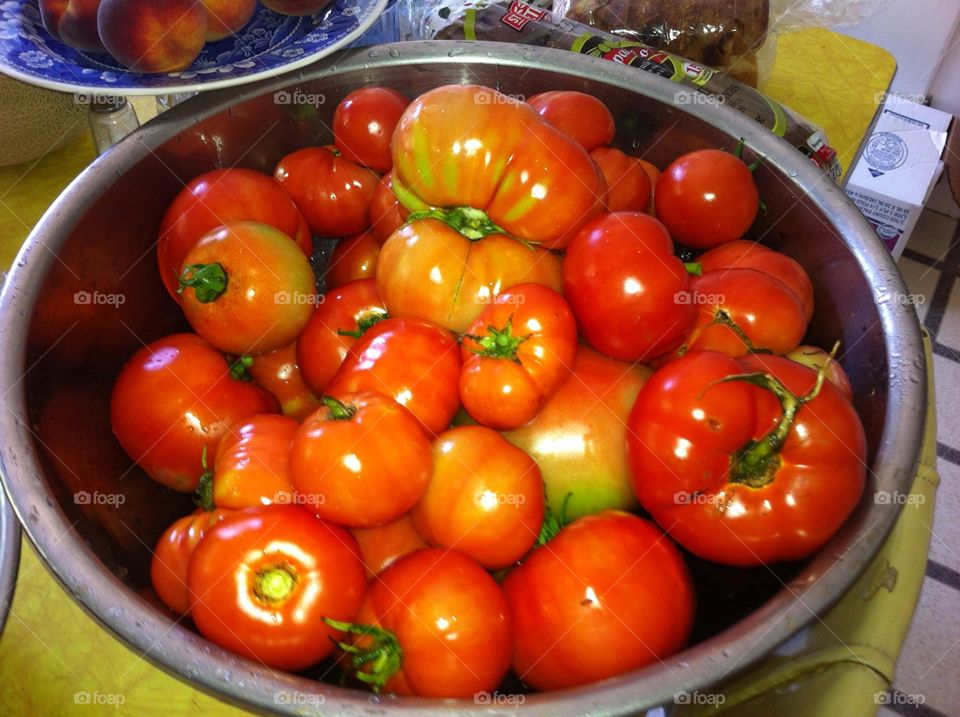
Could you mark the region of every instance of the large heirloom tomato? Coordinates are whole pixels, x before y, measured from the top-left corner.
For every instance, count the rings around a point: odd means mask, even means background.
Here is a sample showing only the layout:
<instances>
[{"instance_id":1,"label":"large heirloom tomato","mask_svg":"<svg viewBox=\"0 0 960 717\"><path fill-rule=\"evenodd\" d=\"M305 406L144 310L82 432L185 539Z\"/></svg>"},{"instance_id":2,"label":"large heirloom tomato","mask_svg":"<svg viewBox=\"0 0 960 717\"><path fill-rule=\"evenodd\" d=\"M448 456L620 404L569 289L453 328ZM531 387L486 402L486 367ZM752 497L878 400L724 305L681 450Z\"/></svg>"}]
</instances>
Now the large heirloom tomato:
<instances>
[{"instance_id":1,"label":"large heirloom tomato","mask_svg":"<svg viewBox=\"0 0 960 717\"><path fill-rule=\"evenodd\" d=\"M578 346L571 374L531 422L520 428L503 434L509 441L531 455L541 470L549 505L555 514L565 511L567 517L574 518L610 508L633 509L638 505L630 487L626 450L626 421L637 395L651 371L644 365L623 363L607 358L584 346Z\"/></svg>"},{"instance_id":2,"label":"large heirloom tomato","mask_svg":"<svg viewBox=\"0 0 960 717\"><path fill-rule=\"evenodd\" d=\"M210 465L214 459L218 442L234 422L254 414L280 411L278 401L262 387L233 378L230 366L221 354L205 340L194 334L176 334L158 340L140 350L123 367L114 386L111 398L111 424L116 437L125 450L151 478L175 490L189 492L195 490L202 474L204 453Z\"/></svg>"},{"instance_id":3,"label":"large heirloom tomato","mask_svg":"<svg viewBox=\"0 0 960 717\"><path fill-rule=\"evenodd\" d=\"M202 635L237 654L275 668L296 671L311 666L332 652L337 634L323 619L352 620L363 602L366 577L356 541L346 529L320 520L298 506L269 505L233 512L208 530L193 553L188 572L188 585L191 596L191 616Z\"/></svg>"},{"instance_id":4,"label":"large heirloom tomato","mask_svg":"<svg viewBox=\"0 0 960 717\"><path fill-rule=\"evenodd\" d=\"M811 369L782 357L757 354L737 359L715 352L693 352L655 372L640 392L629 419L628 442L633 488L644 509L682 545L703 558L726 564L744 566L804 558L819 549L834 534L855 507L865 484L866 446L864 432L855 410L838 390Z\"/></svg>"},{"instance_id":5,"label":"large heirloom tomato","mask_svg":"<svg viewBox=\"0 0 960 717\"><path fill-rule=\"evenodd\" d=\"M545 121L533 108L483 86L444 86L421 95L405 111L393 135L393 192L411 212L410 223L386 240L377 267L378 287L391 314L417 316L462 332L496 294L515 283L534 282L559 290L558 259L515 240L561 249L583 223L604 210L605 184L599 169L581 146Z\"/></svg>"},{"instance_id":6,"label":"large heirloom tomato","mask_svg":"<svg viewBox=\"0 0 960 717\"><path fill-rule=\"evenodd\" d=\"M537 283L559 292L562 286L561 257L549 251L523 244L504 234L494 233L475 240L469 239L444 221L429 218L413 221L394 233L382 246L377 265L377 286L387 308L394 315L419 317L458 332L464 332L500 292L518 283Z\"/></svg>"},{"instance_id":7,"label":"large heirloom tomato","mask_svg":"<svg viewBox=\"0 0 960 717\"><path fill-rule=\"evenodd\" d=\"M580 225L603 210L604 180L584 148L544 120L533 108L486 87L471 85L448 85L426 92L408 105L393 135L393 188L401 202L413 211L435 208L469 207L484 212L489 221L518 238L562 249Z\"/></svg>"},{"instance_id":8,"label":"large heirloom tomato","mask_svg":"<svg viewBox=\"0 0 960 717\"><path fill-rule=\"evenodd\" d=\"M513 670L521 680L538 689L558 689L600 680L661 660L682 648L693 625L694 595L691 579L679 551L656 526L634 515L617 511L608 511L573 522L509 574L502 585L514 618Z\"/></svg>"}]
</instances>

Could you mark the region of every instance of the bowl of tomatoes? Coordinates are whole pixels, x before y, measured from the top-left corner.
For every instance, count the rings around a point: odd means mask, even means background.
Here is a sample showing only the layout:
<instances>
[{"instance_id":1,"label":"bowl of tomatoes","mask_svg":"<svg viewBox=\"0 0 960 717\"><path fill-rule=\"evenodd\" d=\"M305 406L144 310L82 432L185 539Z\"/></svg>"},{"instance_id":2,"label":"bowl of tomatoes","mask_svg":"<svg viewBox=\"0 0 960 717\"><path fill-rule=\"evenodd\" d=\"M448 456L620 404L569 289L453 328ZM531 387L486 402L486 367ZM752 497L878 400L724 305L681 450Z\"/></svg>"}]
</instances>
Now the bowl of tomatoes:
<instances>
[{"instance_id":1,"label":"bowl of tomatoes","mask_svg":"<svg viewBox=\"0 0 960 717\"><path fill-rule=\"evenodd\" d=\"M794 148L729 107L692 102L669 80L552 49L430 41L347 51L294 75L198 97L163 114L101 157L61 195L31 234L4 286L0 329L5 341L0 380L7 399L0 421L3 480L30 539L71 596L121 639L179 678L249 708L274 713L381 711L390 714L634 714L677 704L680 695L709 691L758 662L839 599L868 564L895 522L901 502L876 497L907 493L915 471L925 410L925 372L918 324L894 264L845 194Z\"/></svg>"}]
</instances>

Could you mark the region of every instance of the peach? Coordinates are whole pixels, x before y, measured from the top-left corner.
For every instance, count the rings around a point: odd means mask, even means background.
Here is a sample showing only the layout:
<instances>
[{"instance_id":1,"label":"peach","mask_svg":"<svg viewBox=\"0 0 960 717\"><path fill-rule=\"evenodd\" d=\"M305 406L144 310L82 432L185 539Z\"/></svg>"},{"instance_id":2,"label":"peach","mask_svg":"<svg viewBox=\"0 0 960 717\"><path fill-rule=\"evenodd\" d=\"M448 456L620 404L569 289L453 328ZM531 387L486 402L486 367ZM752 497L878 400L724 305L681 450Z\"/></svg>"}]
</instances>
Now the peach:
<instances>
[{"instance_id":1,"label":"peach","mask_svg":"<svg viewBox=\"0 0 960 717\"><path fill-rule=\"evenodd\" d=\"M117 61L137 72L172 72L182 70L189 66L199 54L205 43L208 23L207 12L202 0L102 0L98 13L97 23L100 37L106 48Z\"/></svg>"},{"instance_id":2,"label":"peach","mask_svg":"<svg viewBox=\"0 0 960 717\"><path fill-rule=\"evenodd\" d=\"M70 46L83 51L104 52L105 48L100 39L97 27L97 14L101 0L39 0L39 7L44 26L52 36Z\"/></svg>"},{"instance_id":3,"label":"peach","mask_svg":"<svg viewBox=\"0 0 960 717\"><path fill-rule=\"evenodd\" d=\"M208 13L207 41L216 41L234 35L250 21L256 8L257 0L203 0Z\"/></svg>"},{"instance_id":4,"label":"peach","mask_svg":"<svg viewBox=\"0 0 960 717\"><path fill-rule=\"evenodd\" d=\"M262 0L262 4L269 9L281 14L295 16L304 16L312 14L321 10L330 4L331 0Z\"/></svg>"}]
</instances>

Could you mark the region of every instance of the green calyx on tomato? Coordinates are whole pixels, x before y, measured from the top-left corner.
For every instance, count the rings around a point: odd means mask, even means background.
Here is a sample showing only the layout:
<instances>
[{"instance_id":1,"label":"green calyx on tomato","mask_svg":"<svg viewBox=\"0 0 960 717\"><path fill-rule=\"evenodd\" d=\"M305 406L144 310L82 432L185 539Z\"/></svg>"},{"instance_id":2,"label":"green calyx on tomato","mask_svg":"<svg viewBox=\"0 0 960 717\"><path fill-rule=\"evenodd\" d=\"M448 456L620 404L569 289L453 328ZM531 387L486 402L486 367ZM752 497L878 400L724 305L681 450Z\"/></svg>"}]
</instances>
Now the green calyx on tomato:
<instances>
[{"instance_id":1,"label":"green calyx on tomato","mask_svg":"<svg viewBox=\"0 0 960 717\"><path fill-rule=\"evenodd\" d=\"M443 222L470 240L476 241L492 234L508 234L505 230L495 224L483 210L467 206L462 206L449 209L432 208L411 213L408 218L407 223L422 219L436 219Z\"/></svg>"},{"instance_id":2,"label":"green calyx on tomato","mask_svg":"<svg viewBox=\"0 0 960 717\"><path fill-rule=\"evenodd\" d=\"M194 503L200 508L206 511L212 511L216 508L213 496L213 471L209 468L207 460L207 447L204 446L201 458L201 464L202 472L198 482L194 497Z\"/></svg>"},{"instance_id":3,"label":"green calyx on tomato","mask_svg":"<svg viewBox=\"0 0 960 717\"><path fill-rule=\"evenodd\" d=\"M326 394L322 399L323 404L327 407L327 416L329 420L338 421L344 421L352 419L357 414L357 406L350 404L346 404L339 400Z\"/></svg>"},{"instance_id":4,"label":"green calyx on tomato","mask_svg":"<svg viewBox=\"0 0 960 717\"><path fill-rule=\"evenodd\" d=\"M492 325L487 325L488 334L482 337L466 334L462 337L472 339L479 347L470 349L479 356L489 358L510 360L516 363L521 363L517 353L519 346L531 338L531 334L521 336L513 334L513 316L511 315L508 319L503 329L499 329Z\"/></svg>"},{"instance_id":5,"label":"green calyx on tomato","mask_svg":"<svg viewBox=\"0 0 960 717\"><path fill-rule=\"evenodd\" d=\"M825 380L826 370L824 366L817 371L816 383L805 395L798 396L787 388L779 379L767 373L755 373L732 375L717 382L743 381L767 389L775 395L781 405L782 415L776 425L766 434L758 440L752 440L731 455L730 482L743 484L753 488L761 488L769 484L773 479L780 466L780 450L788 436L795 420L797 412L802 406L818 396Z\"/></svg>"},{"instance_id":6,"label":"green calyx on tomato","mask_svg":"<svg viewBox=\"0 0 960 717\"><path fill-rule=\"evenodd\" d=\"M324 622L333 629L371 639L372 643L363 647L341 641L336 643L339 648L352 656L351 661L352 674L359 680L369 685L377 694L390 678L401 669L403 658L403 650L395 634L391 630L369 625L361 625L324 618Z\"/></svg>"},{"instance_id":7,"label":"green calyx on tomato","mask_svg":"<svg viewBox=\"0 0 960 717\"><path fill-rule=\"evenodd\" d=\"M192 264L184 267L179 279L179 284L177 292L181 296L188 286L193 288L197 299L200 303L211 303L225 292L228 281L228 276L221 263L213 263L209 264Z\"/></svg>"},{"instance_id":8,"label":"green calyx on tomato","mask_svg":"<svg viewBox=\"0 0 960 717\"><path fill-rule=\"evenodd\" d=\"M284 602L294 591L297 584L297 577L295 568L286 562L266 567L258 571L255 577L253 588L254 595L262 602L273 605Z\"/></svg>"},{"instance_id":9,"label":"green calyx on tomato","mask_svg":"<svg viewBox=\"0 0 960 717\"><path fill-rule=\"evenodd\" d=\"M337 334L341 336L351 337L358 340L367 330L381 321L391 317L386 311L370 311L362 315L357 321L357 330L338 329Z\"/></svg>"},{"instance_id":10,"label":"green calyx on tomato","mask_svg":"<svg viewBox=\"0 0 960 717\"><path fill-rule=\"evenodd\" d=\"M696 276L701 276L703 272L702 271L702 265L697 262L684 262L684 266L688 274Z\"/></svg>"},{"instance_id":11,"label":"green calyx on tomato","mask_svg":"<svg viewBox=\"0 0 960 717\"><path fill-rule=\"evenodd\" d=\"M565 526L571 522L571 518L567 514L568 503L573 496L573 492L568 492L562 502L559 514L555 514L550 507L548 501L545 501L545 510L540 532L535 543L536 547L541 547L556 537Z\"/></svg>"},{"instance_id":12,"label":"green calyx on tomato","mask_svg":"<svg viewBox=\"0 0 960 717\"><path fill-rule=\"evenodd\" d=\"M230 365L230 374L233 379L246 382L252 382L253 378L249 371L255 362L253 356L244 355L236 358Z\"/></svg>"}]
</instances>

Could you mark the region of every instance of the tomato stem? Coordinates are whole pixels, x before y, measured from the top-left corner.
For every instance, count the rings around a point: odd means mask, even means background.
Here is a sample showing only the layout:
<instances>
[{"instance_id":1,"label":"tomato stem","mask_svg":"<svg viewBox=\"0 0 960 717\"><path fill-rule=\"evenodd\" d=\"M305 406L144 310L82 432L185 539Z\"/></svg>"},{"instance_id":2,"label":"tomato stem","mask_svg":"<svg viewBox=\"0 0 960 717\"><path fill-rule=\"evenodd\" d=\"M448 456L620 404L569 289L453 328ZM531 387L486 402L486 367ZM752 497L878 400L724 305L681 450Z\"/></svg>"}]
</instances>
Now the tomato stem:
<instances>
[{"instance_id":1,"label":"tomato stem","mask_svg":"<svg viewBox=\"0 0 960 717\"><path fill-rule=\"evenodd\" d=\"M296 569L290 564L282 563L259 570L256 574L253 589L255 596L261 601L273 604L285 601L294 590L297 583Z\"/></svg>"},{"instance_id":2,"label":"tomato stem","mask_svg":"<svg viewBox=\"0 0 960 717\"><path fill-rule=\"evenodd\" d=\"M248 382L252 382L252 377L248 370L253 366L254 360L251 356L244 355L239 357L230 364L230 374L233 379Z\"/></svg>"},{"instance_id":3,"label":"tomato stem","mask_svg":"<svg viewBox=\"0 0 960 717\"><path fill-rule=\"evenodd\" d=\"M544 518L535 545L539 547L544 545L557 536L562 529L570 522L567 515L568 505L574 493L568 492L565 496L562 503L559 516L554 513L549 504L549 501L545 501L545 507Z\"/></svg>"},{"instance_id":4,"label":"tomato stem","mask_svg":"<svg viewBox=\"0 0 960 717\"><path fill-rule=\"evenodd\" d=\"M194 496L194 503L200 508L207 511L213 511L215 508L215 503L213 497L213 473L208 466L207 457L207 445L202 448L201 463L202 472Z\"/></svg>"},{"instance_id":5,"label":"tomato stem","mask_svg":"<svg viewBox=\"0 0 960 717\"><path fill-rule=\"evenodd\" d=\"M379 627L339 621L328 618L323 618L324 623L335 630L372 639L369 645L362 646L342 641L334 641L339 648L352 656L350 661L351 673L359 680L369 685L374 692L378 693L386 683L402 666L403 650L396 636L392 631Z\"/></svg>"},{"instance_id":6,"label":"tomato stem","mask_svg":"<svg viewBox=\"0 0 960 717\"><path fill-rule=\"evenodd\" d=\"M487 335L480 336L465 334L462 338L467 338L477 344L480 348L468 347L474 353L483 357L510 360L517 364L521 363L517 353L520 346L531 337L531 333L521 337L513 335L513 314L508 319L504 328L499 329L492 325L487 326Z\"/></svg>"},{"instance_id":7,"label":"tomato stem","mask_svg":"<svg viewBox=\"0 0 960 717\"><path fill-rule=\"evenodd\" d=\"M376 324L390 317L386 311L378 310L372 310L363 314L357 321L357 330L351 331L344 329L338 329L337 334L341 336L346 336L358 339L370 328Z\"/></svg>"},{"instance_id":8,"label":"tomato stem","mask_svg":"<svg viewBox=\"0 0 960 717\"><path fill-rule=\"evenodd\" d=\"M506 232L492 221L483 210L465 206L448 209L433 208L411 213L407 219L408 223L416 220L430 218L444 222L470 240L478 240L493 234L505 234Z\"/></svg>"},{"instance_id":9,"label":"tomato stem","mask_svg":"<svg viewBox=\"0 0 960 717\"><path fill-rule=\"evenodd\" d=\"M194 289L196 299L201 303L211 303L225 292L228 282L228 276L222 265L218 263L211 264L192 264L184 267L179 279L179 283L177 291L178 295L182 295L189 286Z\"/></svg>"},{"instance_id":10,"label":"tomato stem","mask_svg":"<svg viewBox=\"0 0 960 717\"><path fill-rule=\"evenodd\" d=\"M322 398L322 402L328 408L327 415L328 419L337 421L346 420L350 420L357 412L356 406L350 404L346 404L335 398L325 394Z\"/></svg>"},{"instance_id":11,"label":"tomato stem","mask_svg":"<svg viewBox=\"0 0 960 717\"><path fill-rule=\"evenodd\" d=\"M759 372L729 376L717 382L741 381L753 384L771 391L777 398L781 406L782 414L776 426L758 440L750 441L743 447L731 455L731 482L744 484L753 488L760 488L771 482L779 466L779 453L793 426L797 413L801 407L818 396L823 385L827 368L822 367L818 370L814 386L805 394L799 397L791 391L777 378L767 373Z\"/></svg>"},{"instance_id":12,"label":"tomato stem","mask_svg":"<svg viewBox=\"0 0 960 717\"><path fill-rule=\"evenodd\" d=\"M702 276L702 265L697 262L685 262L684 266L688 274L698 276Z\"/></svg>"}]
</instances>

